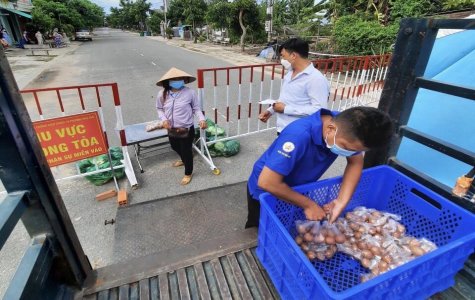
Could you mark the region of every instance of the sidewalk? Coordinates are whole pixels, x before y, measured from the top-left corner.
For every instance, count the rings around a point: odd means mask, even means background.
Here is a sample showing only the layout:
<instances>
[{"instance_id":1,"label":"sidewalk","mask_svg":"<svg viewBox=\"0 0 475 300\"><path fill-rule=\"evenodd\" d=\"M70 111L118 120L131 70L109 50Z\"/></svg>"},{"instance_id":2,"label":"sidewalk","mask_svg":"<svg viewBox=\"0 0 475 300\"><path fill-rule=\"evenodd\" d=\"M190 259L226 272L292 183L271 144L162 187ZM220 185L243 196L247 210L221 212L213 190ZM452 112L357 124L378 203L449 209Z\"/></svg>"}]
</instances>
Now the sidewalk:
<instances>
[{"instance_id":1,"label":"sidewalk","mask_svg":"<svg viewBox=\"0 0 475 300\"><path fill-rule=\"evenodd\" d=\"M39 55L31 56L31 49L10 48L5 53L10 64L19 89L23 89L47 68L60 58L75 51L83 42L71 42L70 47L48 49L50 54L49 56L45 55Z\"/></svg>"},{"instance_id":2,"label":"sidewalk","mask_svg":"<svg viewBox=\"0 0 475 300\"><path fill-rule=\"evenodd\" d=\"M203 54L208 55L221 59L230 63L238 66L254 64L262 64L269 63L264 59L244 53L241 53L239 46L233 46L213 45L208 42L198 43L200 42L195 43L192 41L185 41L181 39L176 38L168 40L160 36L147 36L147 38L165 43L172 46L185 48L190 51L198 52Z\"/></svg>"}]
</instances>

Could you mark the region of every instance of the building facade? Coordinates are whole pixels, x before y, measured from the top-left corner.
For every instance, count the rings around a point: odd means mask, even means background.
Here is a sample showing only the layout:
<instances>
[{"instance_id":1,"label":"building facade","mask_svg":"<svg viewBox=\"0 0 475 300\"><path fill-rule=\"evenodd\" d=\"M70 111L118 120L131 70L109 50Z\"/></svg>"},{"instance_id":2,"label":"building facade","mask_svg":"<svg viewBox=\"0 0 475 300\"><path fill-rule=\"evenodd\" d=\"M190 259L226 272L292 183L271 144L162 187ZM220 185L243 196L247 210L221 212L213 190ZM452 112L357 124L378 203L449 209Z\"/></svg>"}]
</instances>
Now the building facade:
<instances>
[{"instance_id":1,"label":"building facade","mask_svg":"<svg viewBox=\"0 0 475 300\"><path fill-rule=\"evenodd\" d=\"M22 33L25 29L25 25L31 20L31 11L33 6L31 0L18 0L14 1L0 2L0 27L5 28L10 36L13 42L17 42L21 39Z\"/></svg>"}]
</instances>

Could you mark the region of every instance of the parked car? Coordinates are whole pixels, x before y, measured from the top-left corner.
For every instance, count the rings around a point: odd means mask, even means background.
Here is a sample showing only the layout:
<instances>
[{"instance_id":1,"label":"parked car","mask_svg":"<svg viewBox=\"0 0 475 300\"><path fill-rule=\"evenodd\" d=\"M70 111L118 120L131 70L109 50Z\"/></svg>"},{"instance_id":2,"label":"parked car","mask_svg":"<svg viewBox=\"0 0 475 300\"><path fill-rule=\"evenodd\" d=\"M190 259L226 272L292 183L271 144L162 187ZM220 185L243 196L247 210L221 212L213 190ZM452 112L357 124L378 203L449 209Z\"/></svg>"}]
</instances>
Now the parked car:
<instances>
[{"instance_id":1,"label":"parked car","mask_svg":"<svg viewBox=\"0 0 475 300\"><path fill-rule=\"evenodd\" d=\"M79 29L81 30L77 30L75 34L75 40L87 40L92 41L92 33L87 29Z\"/></svg>"}]
</instances>

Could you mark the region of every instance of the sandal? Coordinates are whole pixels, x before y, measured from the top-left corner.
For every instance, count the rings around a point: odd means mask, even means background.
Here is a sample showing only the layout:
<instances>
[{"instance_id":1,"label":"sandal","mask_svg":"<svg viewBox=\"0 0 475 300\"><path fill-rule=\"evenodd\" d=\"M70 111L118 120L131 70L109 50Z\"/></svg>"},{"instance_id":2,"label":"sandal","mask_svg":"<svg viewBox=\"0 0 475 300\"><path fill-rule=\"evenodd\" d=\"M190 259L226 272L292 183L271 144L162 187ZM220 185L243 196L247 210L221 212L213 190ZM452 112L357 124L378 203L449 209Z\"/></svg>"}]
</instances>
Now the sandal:
<instances>
[{"instance_id":1,"label":"sandal","mask_svg":"<svg viewBox=\"0 0 475 300\"><path fill-rule=\"evenodd\" d=\"M181 181L181 185L186 185L190 183L192 179L192 175L185 175Z\"/></svg>"},{"instance_id":2,"label":"sandal","mask_svg":"<svg viewBox=\"0 0 475 300\"><path fill-rule=\"evenodd\" d=\"M184 165L184 163L180 160L177 161L172 164L173 167L179 167Z\"/></svg>"}]
</instances>

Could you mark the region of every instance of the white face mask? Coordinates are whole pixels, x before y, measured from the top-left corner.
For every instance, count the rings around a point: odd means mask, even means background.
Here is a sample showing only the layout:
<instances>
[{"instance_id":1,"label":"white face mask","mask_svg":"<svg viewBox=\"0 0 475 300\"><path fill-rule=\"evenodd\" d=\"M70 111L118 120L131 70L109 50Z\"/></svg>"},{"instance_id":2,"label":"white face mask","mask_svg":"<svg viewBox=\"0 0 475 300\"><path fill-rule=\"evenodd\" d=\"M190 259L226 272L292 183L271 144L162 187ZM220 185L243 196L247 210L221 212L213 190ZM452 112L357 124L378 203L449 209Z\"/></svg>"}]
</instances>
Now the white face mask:
<instances>
[{"instance_id":1,"label":"white face mask","mask_svg":"<svg viewBox=\"0 0 475 300\"><path fill-rule=\"evenodd\" d=\"M357 151L353 151L347 150L338 146L336 143L336 136L338 128L336 128L335 131L333 145L331 146L328 145L328 141L327 140L328 136L328 132L325 138L325 142L328 149L329 148L331 152L332 152L337 155L347 157L351 156L357 153Z\"/></svg>"},{"instance_id":2,"label":"white face mask","mask_svg":"<svg viewBox=\"0 0 475 300\"><path fill-rule=\"evenodd\" d=\"M281 61L281 65L286 69L290 69L291 67L291 63L289 61L282 58Z\"/></svg>"}]
</instances>

